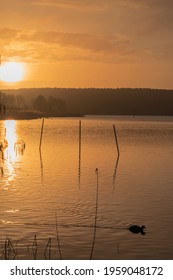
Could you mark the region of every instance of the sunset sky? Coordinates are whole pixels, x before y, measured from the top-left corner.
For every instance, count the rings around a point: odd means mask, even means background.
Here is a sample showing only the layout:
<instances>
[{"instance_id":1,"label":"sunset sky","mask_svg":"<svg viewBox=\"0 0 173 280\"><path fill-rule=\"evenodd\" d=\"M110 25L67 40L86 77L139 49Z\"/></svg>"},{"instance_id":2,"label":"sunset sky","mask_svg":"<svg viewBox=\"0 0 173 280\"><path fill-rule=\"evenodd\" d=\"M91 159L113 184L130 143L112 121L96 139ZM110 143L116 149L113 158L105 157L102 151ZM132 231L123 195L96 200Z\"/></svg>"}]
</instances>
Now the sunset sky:
<instances>
[{"instance_id":1,"label":"sunset sky","mask_svg":"<svg viewBox=\"0 0 173 280\"><path fill-rule=\"evenodd\" d=\"M24 62L25 70L24 80L17 83L6 83L1 79L0 84L0 88L41 87L144 87L173 89L173 80L172 76L173 70L173 0L167 0L48 0L0 0L0 53L2 60L2 65L7 61Z\"/></svg>"}]
</instances>

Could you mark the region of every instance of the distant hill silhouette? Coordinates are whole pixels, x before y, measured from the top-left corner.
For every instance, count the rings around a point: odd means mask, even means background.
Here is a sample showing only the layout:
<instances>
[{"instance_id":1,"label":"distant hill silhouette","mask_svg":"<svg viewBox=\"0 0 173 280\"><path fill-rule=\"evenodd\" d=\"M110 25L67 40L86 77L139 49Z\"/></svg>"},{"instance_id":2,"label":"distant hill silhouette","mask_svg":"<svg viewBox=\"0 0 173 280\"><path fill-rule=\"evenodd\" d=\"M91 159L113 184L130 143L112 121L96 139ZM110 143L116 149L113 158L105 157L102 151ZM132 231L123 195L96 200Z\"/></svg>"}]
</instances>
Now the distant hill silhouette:
<instances>
[{"instance_id":1,"label":"distant hill silhouette","mask_svg":"<svg viewBox=\"0 0 173 280\"><path fill-rule=\"evenodd\" d=\"M48 106L45 108L50 108L49 110L57 109L72 113L88 115L86 114L116 115L173 115L173 90L141 88L120 88L114 89L86 88L82 89L78 88L30 88L32 89L3 90L3 93L6 97L7 102L10 95L17 108L19 105L16 100L20 103L20 108L34 109L34 105L38 100L38 96L42 96L47 101L52 107ZM50 103L50 102L56 99L57 105L53 106L54 102ZM14 107L12 103L10 107ZM53 100L49 97L55 98Z\"/></svg>"}]
</instances>

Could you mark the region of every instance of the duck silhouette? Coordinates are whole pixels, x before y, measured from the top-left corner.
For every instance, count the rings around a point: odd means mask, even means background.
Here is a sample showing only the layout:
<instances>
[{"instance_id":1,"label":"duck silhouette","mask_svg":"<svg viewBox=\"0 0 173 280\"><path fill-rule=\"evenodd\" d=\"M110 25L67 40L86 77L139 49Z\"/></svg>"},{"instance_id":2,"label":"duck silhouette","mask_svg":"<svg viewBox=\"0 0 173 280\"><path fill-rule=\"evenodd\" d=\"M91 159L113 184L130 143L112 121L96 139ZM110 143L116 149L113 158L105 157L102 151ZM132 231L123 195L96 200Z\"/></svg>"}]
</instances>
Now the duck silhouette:
<instances>
[{"instance_id":1,"label":"duck silhouette","mask_svg":"<svg viewBox=\"0 0 173 280\"><path fill-rule=\"evenodd\" d=\"M130 229L128 230L135 234L141 233L143 235L147 234L143 231L146 227L144 225L140 226L136 225L133 225L131 226L127 229Z\"/></svg>"}]
</instances>

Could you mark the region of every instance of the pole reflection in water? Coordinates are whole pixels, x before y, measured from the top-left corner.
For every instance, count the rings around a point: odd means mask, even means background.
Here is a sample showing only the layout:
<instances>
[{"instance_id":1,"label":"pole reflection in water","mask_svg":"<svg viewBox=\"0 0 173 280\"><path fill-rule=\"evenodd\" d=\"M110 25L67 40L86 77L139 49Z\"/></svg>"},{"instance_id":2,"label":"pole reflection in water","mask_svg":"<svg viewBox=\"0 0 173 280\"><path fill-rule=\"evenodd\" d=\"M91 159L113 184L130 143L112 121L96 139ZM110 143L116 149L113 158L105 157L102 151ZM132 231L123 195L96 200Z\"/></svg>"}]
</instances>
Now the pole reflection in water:
<instances>
[{"instance_id":1,"label":"pole reflection in water","mask_svg":"<svg viewBox=\"0 0 173 280\"><path fill-rule=\"evenodd\" d=\"M42 153L40 148L39 152L40 158L40 162L41 174L41 178L42 188L43 186L43 172L44 174L43 170L43 166Z\"/></svg>"},{"instance_id":2,"label":"pole reflection in water","mask_svg":"<svg viewBox=\"0 0 173 280\"><path fill-rule=\"evenodd\" d=\"M81 171L81 133L82 131L81 120L79 120L79 159L78 174L78 185L80 189L80 185Z\"/></svg>"},{"instance_id":3,"label":"pole reflection in water","mask_svg":"<svg viewBox=\"0 0 173 280\"><path fill-rule=\"evenodd\" d=\"M117 172L117 170L119 162L119 154L118 154L115 165L115 168L113 178L113 186L115 183Z\"/></svg>"}]
</instances>

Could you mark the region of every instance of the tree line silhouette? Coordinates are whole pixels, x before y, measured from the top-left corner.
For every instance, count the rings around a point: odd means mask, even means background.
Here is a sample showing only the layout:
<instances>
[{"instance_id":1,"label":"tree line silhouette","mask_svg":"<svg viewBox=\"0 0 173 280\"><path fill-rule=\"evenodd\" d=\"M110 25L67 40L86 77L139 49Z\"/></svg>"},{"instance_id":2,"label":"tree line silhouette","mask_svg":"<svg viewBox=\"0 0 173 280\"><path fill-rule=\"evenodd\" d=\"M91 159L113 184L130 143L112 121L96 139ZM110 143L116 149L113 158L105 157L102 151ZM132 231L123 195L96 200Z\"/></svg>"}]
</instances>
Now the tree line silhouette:
<instances>
[{"instance_id":1,"label":"tree line silhouette","mask_svg":"<svg viewBox=\"0 0 173 280\"><path fill-rule=\"evenodd\" d=\"M73 113L86 115L89 114L96 115L94 114L113 115L173 115L173 90L142 88L119 88L115 89L101 88L30 88L32 89L4 90L0 97L4 100L4 104L11 110L16 109L20 110L23 109L30 109L45 112L49 112L53 114L60 113Z\"/></svg>"}]
</instances>

